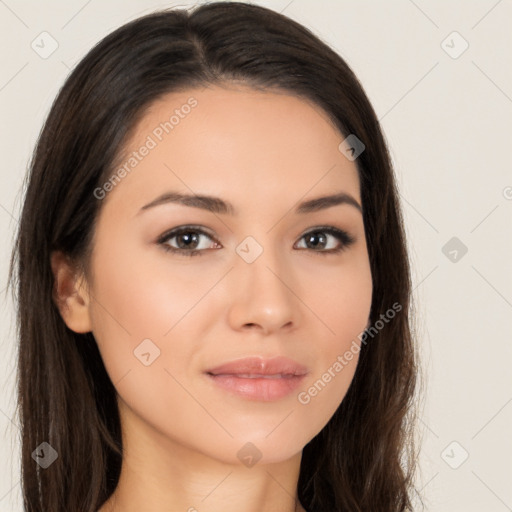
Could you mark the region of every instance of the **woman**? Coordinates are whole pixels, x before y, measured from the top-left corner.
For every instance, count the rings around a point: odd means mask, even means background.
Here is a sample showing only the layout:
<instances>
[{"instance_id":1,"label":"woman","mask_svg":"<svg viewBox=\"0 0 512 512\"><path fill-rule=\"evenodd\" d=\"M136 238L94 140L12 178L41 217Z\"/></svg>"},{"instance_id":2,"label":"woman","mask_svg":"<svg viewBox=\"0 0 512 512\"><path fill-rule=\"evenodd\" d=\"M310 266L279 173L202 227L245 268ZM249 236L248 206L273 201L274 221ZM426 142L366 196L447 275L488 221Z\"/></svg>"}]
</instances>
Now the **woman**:
<instances>
[{"instance_id":1,"label":"woman","mask_svg":"<svg viewBox=\"0 0 512 512\"><path fill-rule=\"evenodd\" d=\"M390 159L376 116L359 82L343 60L303 26L266 8L222 1L192 10L168 10L144 16L114 31L91 50L71 74L54 102L34 153L10 276L18 291L19 369L19 410L22 427L22 486L26 511L108 512L149 511L412 511L412 479L416 463L411 408L418 368L410 327L410 278L403 226Z\"/></svg>"}]
</instances>

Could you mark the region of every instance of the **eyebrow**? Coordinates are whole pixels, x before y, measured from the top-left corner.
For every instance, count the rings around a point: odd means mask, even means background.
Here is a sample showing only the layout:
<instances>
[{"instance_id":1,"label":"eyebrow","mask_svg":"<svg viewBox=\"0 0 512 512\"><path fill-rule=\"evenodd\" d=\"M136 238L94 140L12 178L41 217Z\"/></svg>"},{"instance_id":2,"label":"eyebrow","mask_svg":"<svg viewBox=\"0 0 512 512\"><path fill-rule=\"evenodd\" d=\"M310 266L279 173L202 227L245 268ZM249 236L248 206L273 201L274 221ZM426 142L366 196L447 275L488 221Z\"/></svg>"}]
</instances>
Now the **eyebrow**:
<instances>
[{"instance_id":1,"label":"eyebrow","mask_svg":"<svg viewBox=\"0 0 512 512\"><path fill-rule=\"evenodd\" d=\"M144 211L157 206L170 203L174 203L205 210L217 214L234 215L238 214L234 206L229 202L217 197L205 195L186 194L177 192L166 192L147 204L141 207L138 214ZM362 208L355 198L349 194L342 192L336 194L323 196L304 201L297 206L295 210L295 214L304 214L316 212L332 207L345 204L353 206L362 213Z\"/></svg>"}]
</instances>

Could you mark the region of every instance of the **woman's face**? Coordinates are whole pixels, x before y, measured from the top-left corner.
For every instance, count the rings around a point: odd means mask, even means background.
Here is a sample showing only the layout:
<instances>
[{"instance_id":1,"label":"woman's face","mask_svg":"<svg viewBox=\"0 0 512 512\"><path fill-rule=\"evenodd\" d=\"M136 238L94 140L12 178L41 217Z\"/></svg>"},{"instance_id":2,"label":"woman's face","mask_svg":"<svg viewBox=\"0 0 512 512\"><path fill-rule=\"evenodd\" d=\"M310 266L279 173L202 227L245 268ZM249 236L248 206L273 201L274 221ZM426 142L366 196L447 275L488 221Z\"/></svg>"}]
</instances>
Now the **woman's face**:
<instances>
[{"instance_id":1,"label":"woman's face","mask_svg":"<svg viewBox=\"0 0 512 512\"><path fill-rule=\"evenodd\" d=\"M247 463L245 457L261 458L258 463L282 461L298 453L325 426L342 401L353 378L358 359L359 336L368 322L372 293L372 281L366 244L356 163L338 149L343 138L319 108L293 96L244 88L228 89L214 87L170 94L148 109L129 142L126 158L115 168L117 178L94 193L103 203L93 242L89 319L108 373L117 390L123 420L139 424L169 446L184 447L228 463ZM293 360L291 365L264 368L240 367L214 371L217 378L208 373L226 363L249 357L266 359L280 356ZM217 200L171 201L172 195L212 196ZM310 202L318 197L345 194L348 200ZM345 231L349 238L339 237L330 229ZM182 234L171 231L188 226ZM291 378L290 372L303 374Z\"/></svg>"}]
</instances>

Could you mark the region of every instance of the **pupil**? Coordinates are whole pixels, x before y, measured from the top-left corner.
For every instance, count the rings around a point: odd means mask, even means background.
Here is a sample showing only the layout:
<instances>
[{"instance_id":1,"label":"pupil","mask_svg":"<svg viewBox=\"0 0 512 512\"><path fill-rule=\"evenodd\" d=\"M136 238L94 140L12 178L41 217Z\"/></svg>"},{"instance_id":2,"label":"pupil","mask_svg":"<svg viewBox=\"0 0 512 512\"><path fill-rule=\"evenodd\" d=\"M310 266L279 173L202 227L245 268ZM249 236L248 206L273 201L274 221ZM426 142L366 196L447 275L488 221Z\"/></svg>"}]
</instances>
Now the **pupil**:
<instances>
[{"instance_id":1,"label":"pupil","mask_svg":"<svg viewBox=\"0 0 512 512\"><path fill-rule=\"evenodd\" d=\"M190 248L191 245L197 244L197 235L191 234L191 232L186 232L181 234L178 238L178 240L182 239L186 239L188 241L184 245L185 248ZM178 245L182 245L184 244L180 244Z\"/></svg>"},{"instance_id":2,"label":"pupil","mask_svg":"<svg viewBox=\"0 0 512 512\"><path fill-rule=\"evenodd\" d=\"M322 239L326 238L322 235L317 233L312 233L308 238L308 246L310 242L313 247L317 247L319 245L318 241L317 243L313 242L312 241L316 239ZM321 241L320 244L321 244L326 241L324 239L322 243Z\"/></svg>"}]
</instances>

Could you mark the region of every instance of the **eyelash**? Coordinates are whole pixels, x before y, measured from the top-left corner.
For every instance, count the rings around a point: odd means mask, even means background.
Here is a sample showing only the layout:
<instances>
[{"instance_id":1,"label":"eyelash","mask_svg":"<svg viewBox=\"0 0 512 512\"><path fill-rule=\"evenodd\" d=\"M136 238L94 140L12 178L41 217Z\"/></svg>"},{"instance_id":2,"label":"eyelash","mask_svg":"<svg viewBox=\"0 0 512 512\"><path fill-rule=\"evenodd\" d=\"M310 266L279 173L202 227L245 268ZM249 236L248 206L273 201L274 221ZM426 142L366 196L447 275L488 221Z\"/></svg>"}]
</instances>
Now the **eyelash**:
<instances>
[{"instance_id":1,"label":"eyelash","mask_svg":"<svg viewBox=\"0 0 512 512\"><path fill-rule=\"evenodd\" d=\"M185 233L196 233L206 236L219 245L219 242L201 228L194 226L183 226L172 230L165 233L158 239L157 243L160 244L165 251L182 255L188 257L199 255L204 252L212 249L196 249L188 251L184 249L175 248L166 243L171 239ZM339 253L343 251L353 244L356 240L345 231L339 229L332 226L321 226L309 231L299 238L302 239L309 235L314 234L322 233L331 235L338 239L341 243L340 247L334 249L318 251L308 248L299 250L309 250L324 255L330 255Z\"/></svg>"}]
</instances>

